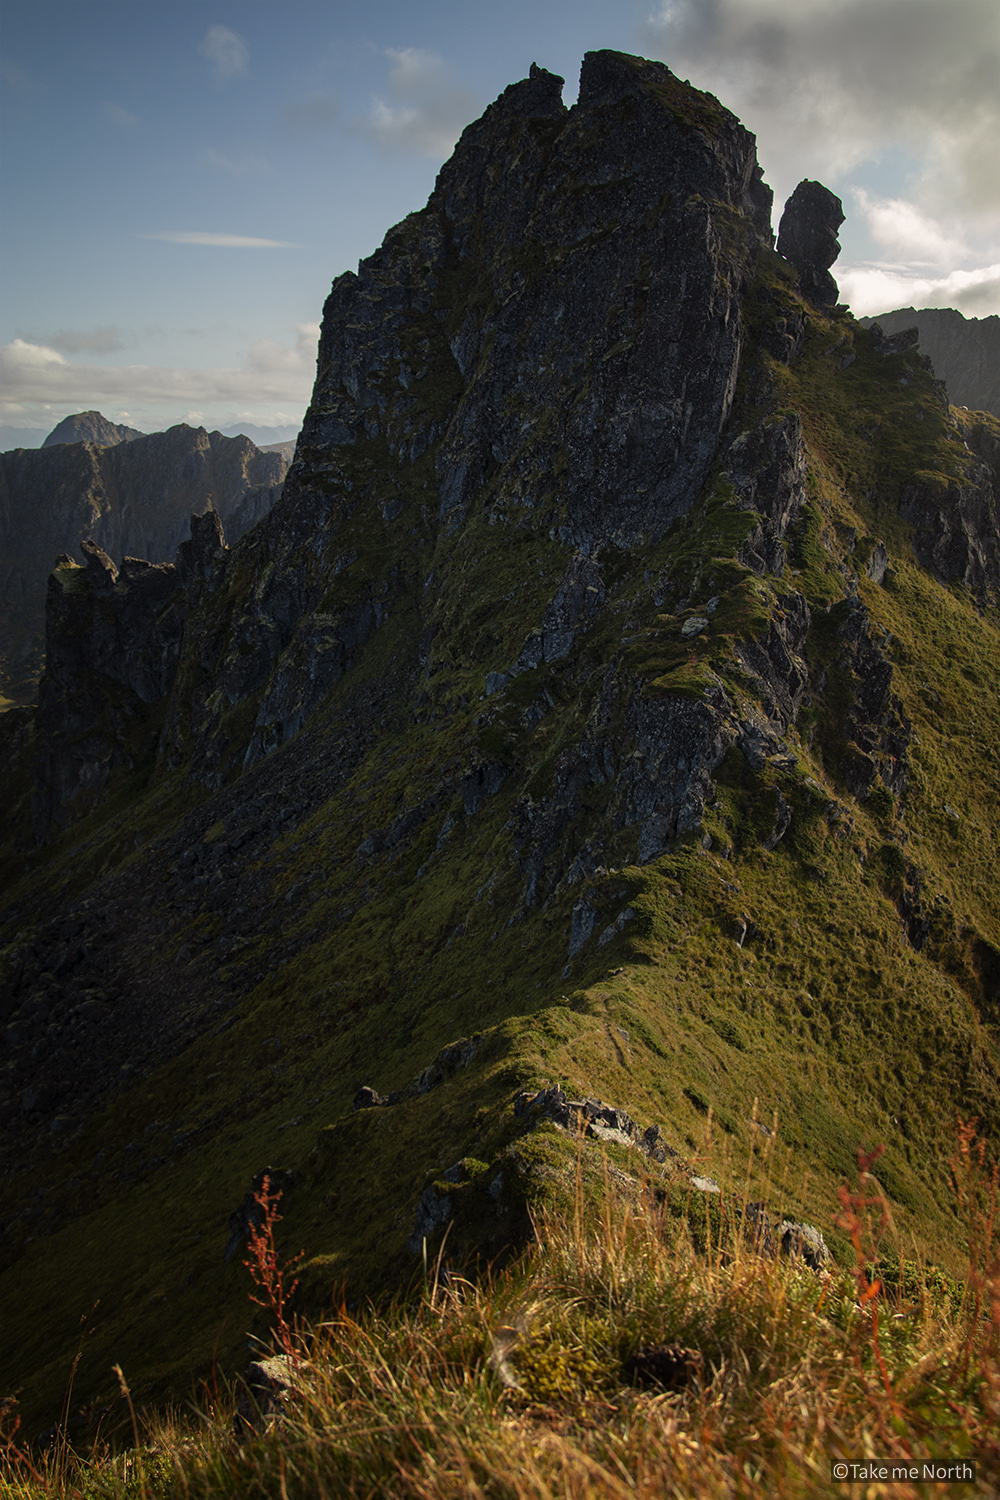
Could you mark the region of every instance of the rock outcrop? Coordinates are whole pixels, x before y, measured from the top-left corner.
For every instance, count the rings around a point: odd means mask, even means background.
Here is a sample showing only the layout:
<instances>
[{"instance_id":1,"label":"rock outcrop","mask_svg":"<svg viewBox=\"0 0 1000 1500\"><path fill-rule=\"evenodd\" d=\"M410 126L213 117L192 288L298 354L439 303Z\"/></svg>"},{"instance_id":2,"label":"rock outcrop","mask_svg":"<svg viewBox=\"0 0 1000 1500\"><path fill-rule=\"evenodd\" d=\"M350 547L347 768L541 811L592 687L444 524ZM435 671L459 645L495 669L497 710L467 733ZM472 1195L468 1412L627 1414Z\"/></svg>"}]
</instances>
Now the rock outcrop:
<instances>
[{"instance_id":1,"label":"rock outcrop","mask_svg":"<svg viewBox=\"0 0 1000 1500\"><path fill-rule=\"evenodd\" d=\"M40 449L18 449L0 455L0 690L14 698L30 696L44 657L45 581L57 555L76 553L85 538L114 558L141 557L156 563L170 562L187 535L189 514L215 506L233 542L265 515L280 494L288 464L281 454L265 454L244 437L228 438L181 424L165 432L125 439L51 442Z\"/></svg>"},{"instance_id":2,"label":"rock outcrop","mask_svg":"<svg viewBox=\"0 0 1000 1500\"><path fill-rule=\"evenodd\" d=\"M154 564L144 559L124 558L120 568L91 540L80 543L87 562L82 568L68 555L61 556L49 583L46 613L46 668L42 678L36 720L39 744L33 819L37 840L42 843L72 818L83 816L102 800L116 766L132 769L147 749L149 736L142 731L153 705L161 703L174 684L185 620L205 590L216 586L224 564L225 538L217 511L190 517L191 538L180 547L175 564Z\"/></svg>"},{"instance_id":3,"label":"rock outcrop","mask_svg":"<svg viewBox=\"0 0 1000 1500\"><path fill-rule=\"evenodd\" d=\"M984 603L995 596L1000 584L1000 421L985 414L954 410L954 419L971 459L960 477L936 473L918 474L901 495L900 513L914 528L913 546L920 561L944 583L959 582Z\"/></svg>"},{"instance_id":4,"label":"rock outcrop","mask_svg":"<svg viewBox=\"0 0 1000 1500\"><path fill-rule=\"evenodd\" d=\"M793 264L799 272L799 285L803 296L818 309L831 309L838 301L838 286L829 271L840 251L837 233L845 218L841 200L820 183L806 179L800 182L786 203L779 226L777 251Z\"/></svg>"}]
</instances>

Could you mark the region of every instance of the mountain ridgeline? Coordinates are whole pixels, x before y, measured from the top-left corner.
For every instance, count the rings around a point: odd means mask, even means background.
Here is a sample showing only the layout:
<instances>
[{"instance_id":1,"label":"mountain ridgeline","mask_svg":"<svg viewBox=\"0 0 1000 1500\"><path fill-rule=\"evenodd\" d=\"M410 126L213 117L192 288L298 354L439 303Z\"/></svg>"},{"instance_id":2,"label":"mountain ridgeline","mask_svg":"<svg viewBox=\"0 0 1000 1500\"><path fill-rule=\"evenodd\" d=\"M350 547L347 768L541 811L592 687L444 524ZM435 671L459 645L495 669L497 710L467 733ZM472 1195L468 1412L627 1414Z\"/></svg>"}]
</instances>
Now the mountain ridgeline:
<instances>
[{"instance_id":1,"label":"mountain ridgeline","mask_svg":"<svg viewBox=\"0 0 1000 1500\"><path fill-rule=\"evenodd\" d=\"M465 131L424 209L395 226L372 257L335 281L324 311L314 395L280 502L232 547L216 515L197 516L174 564L115 563L96 543L58 565L49 586L47 660L36 717L15 710L0 721L13 814L3 922L6 1046L0 1113L8 1139L6 1300L26 1410L57 1406L80 1313L101 1299L76 1382L96 1394L116 1359L154 1400L217 1358L238 1360L246 1314L239 1256L251 1182L281 1170L286 1236L306 1250L299 1305L321 1305L336 1284L357 1300L406 1283L421 1252L491 1257L524 1241L530 1206L574 1180L577 1140L567 1096L609 1102L584 1109L624 1181L691 1166L713 1126L738 1151L773 1114L793 1164L773 1208L822 1222L859 1141L886 1141L879 1179L920 1250L947 1263L954 1229L937 1189L956 1109L995 1129L1000 1111L1000 928L990 811L998 795L998 421L951 408L922 355L852 319L830 275L842 209L821 184L804 183L783 220L779 256L752 135L718 102L643 59L599 51L584 58L578 104L564 107L560 79L535 67Z\"/></svg>"},{"instance_id":2,"label":"mountain ridgeline","mask_svg":"<svg viewBox=\"0 0 1000 1500\"><path fill-rule=\"evenodd\" d=\"M981 318L967 318L955 309L933 308L916 309L907 307L879 315L877 322L886 334L894 335L911 328L917 328L919 349L931 360L937 375L945 381L950 399L954 404L985 411L1000 418L1000 317L996 314ZM859 320L868 327L875 319Z\"/></svg>"}]
</instances>

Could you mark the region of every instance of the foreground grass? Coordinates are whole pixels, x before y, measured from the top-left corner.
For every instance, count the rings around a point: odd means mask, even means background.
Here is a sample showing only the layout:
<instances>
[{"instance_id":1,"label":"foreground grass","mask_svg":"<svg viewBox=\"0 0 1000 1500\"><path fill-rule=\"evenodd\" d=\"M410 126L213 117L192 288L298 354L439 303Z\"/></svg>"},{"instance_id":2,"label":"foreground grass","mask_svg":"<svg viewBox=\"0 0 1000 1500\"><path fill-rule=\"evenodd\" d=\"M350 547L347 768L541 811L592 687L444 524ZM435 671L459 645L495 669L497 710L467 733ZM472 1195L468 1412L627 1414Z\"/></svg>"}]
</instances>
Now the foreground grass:
<instances>
[{"instance_id":1,"label":"foreground grass","mask_svg":"<svg viewBox=\"0 0 1000 1500\"><path fill-rule=\"evenodd\" d=\"M276 1316L275 1345L285 1360L291 1388L278 1416L234 1438L233 1413L240 1391L209 1390L185 1412L143 1420L120 1377L127 1451L98 1436L85 1456L61 1439L42 1457L19 1447L11 1420L0 1466L0 1492L14 1500L191 1497L394 1497L435 1500L457 1497L689 1497L854 1494L906 1496L937 1492L920 1482L844 1487L830 1478L835 1460L977 1461L976 1484L948 1486L948 1494L994 1495L1000 1474L1000 1209L997 1174L971 1127L962 1126L949 1171L958 1235L969 1255L964 1284L905 1260L872 1169L877 1155L860 1156L856 1186L843 1185L832 1221L853 1247L855 1264L819 1272L768 1253L749 1239L738 1193L679 1221L653 1189L622 1192L611 1168L596 1212L581 1184L571 1207L542 1217L531 1251L497 1276L474 1284L429 1263L422 1294L408 1305L359 1317L342 1311L314 1328L291 1328L284 1314L285 1285L270 1239L260 1236L254 1278ZM677 1389L639 1382L631 1357L663 1345L680 1345L692 1357Z\"/></svg>"}]
</instances>

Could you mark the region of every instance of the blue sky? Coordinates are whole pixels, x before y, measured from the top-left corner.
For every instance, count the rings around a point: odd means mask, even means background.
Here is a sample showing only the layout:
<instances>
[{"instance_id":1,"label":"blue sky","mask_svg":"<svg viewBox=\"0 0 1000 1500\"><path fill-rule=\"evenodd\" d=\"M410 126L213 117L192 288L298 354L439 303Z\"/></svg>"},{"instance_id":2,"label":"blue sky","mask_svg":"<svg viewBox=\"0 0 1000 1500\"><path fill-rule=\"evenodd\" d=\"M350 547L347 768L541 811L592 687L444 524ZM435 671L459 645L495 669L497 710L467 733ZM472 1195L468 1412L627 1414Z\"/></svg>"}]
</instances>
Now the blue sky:
<instances>
[{"instance_id":1,"label":"blue sky","mask_svg":"<svg viewBox=\"0 0 1000 1500\"><path fill-rule=\"evenodd\" d=\"M754 131L777 209L801 177L817 177L842 196L848 216L835 275L858 314L909 304L958 306L970 316L1000 312L1000 9L995 0L477 0L35 0L4 0L0 36L3 120L0 339L0 447L38 443L64 414L90 407L147 431L185 420L276 440L297 429L312 384L318 319L332 278L375 249L389 227L424 202L461 129L534 61L567 77L566 101L573 102L582 53L603 45L663 59L681 76L715 93Z\"/></svg>"}]
</instances>

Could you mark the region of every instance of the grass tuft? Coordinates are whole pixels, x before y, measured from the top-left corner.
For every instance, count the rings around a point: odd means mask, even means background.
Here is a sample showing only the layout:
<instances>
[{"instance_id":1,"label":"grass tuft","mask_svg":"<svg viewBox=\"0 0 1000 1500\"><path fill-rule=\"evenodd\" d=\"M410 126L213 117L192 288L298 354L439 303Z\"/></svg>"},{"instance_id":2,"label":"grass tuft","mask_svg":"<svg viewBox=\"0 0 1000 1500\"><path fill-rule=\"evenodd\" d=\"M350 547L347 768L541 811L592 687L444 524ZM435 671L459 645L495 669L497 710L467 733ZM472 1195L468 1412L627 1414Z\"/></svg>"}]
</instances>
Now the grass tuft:
<instances>
[{"instance_id":1,"label":"grass tuft","mask_svg":"<svg viewBox=\"0 0 1000 1500\"><path fill-rule=\"evenodd\" d=\"M605 1165L603 1194L596 1208L585 1192L581 1163L573 1201L539 1211L532 1247L500 1273L470 1281L435 1258L417 1295L388 1308L353 1315L345 1306L314 1326L291 1329L279 1314L275 1342L295 1370L285 1404L267 1422L232 1427L237 1391L214 1388L186 1412L142 1420L120 1376L130 1415L122 1433L95 1437L89 1454L77 1453L63 1436L40 1456L20 1446L11 1406L0 1456L0 1482L12 1500L159 1500L163 1497L398 1497L402 1500L456 1500L460 1497L627 1497L808 1496L834 1493L830 1464L875 1456L908 1465L976 1458L979 1480L949 1493L989 1495L1000 1461L1000 1225L997 1174L973 1125L961 1121L950 1171L952 1201L969 1253L964 1286L944 1290L934 1272L905 1261L875 1169L880 1151L859 1151L857 1180L842 1184L836 1218L852 1247L853 1265L818 1272L772 1253L736 1189L723 1192L708 1235L695 1235L696 1206L678 1217L654 1174L640 1181ZM924 1490L909 1482L867 1493L917 1497ZM683 1376L658 1382L654 1370L680 1358Z\"/></svg>"}]
</instances>

